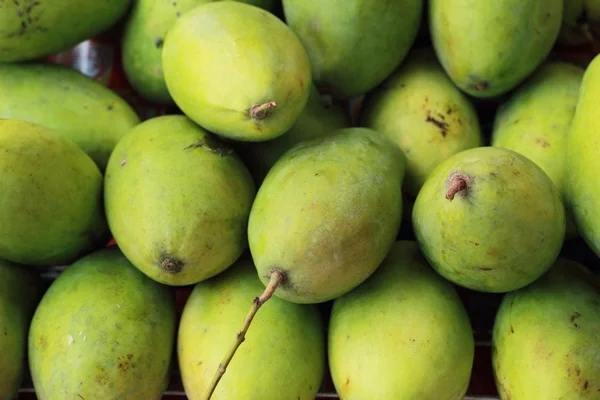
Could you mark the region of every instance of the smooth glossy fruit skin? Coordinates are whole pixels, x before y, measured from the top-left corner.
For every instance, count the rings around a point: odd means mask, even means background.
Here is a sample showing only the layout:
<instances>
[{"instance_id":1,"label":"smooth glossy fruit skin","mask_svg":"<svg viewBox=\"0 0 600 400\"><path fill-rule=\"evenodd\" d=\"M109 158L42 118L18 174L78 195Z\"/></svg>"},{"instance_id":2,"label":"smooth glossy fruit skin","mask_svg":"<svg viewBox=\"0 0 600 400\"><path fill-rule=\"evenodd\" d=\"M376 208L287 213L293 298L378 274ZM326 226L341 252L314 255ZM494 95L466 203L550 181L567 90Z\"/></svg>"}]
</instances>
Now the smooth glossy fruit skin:
<instances>
[{"instance_id":1,"label":"smooth glossy fruit skin","mask_svg":"<svg viewBox=\"0 0 600 400\"><path fill-rule=\"evenodd\" d=\"M535 70L549 54L556 40L562 23L563 9L563 0L509 0L489 2L474 0L429 0L429 21L433 46L442 65L452 80L460 89L473 96L480 98L494 97L508 92L513 89Z\"/></svg>"},{"instance_id":2,"label":"smooth glossy fruit skin","mask_svg":"<svg viewBox=\"0 0 600 400\"><path fill-rule=\"evenodd\" d=\"M128 80L137 93L154 103L163 104L174 104L165 82L162 66L162 50L165 36L174 23L184 14L199 5L213 0L135 0L132 9L127 18L123 34L123 68ZM248 0L243 2L252 4L268 9L272 8L275 0Z\"/></svg>"},{"instance_id":3,"label":"smooth glossy fruit skin","mask_svg":"<svg viewBox=\"0 0 600 400\"><path fill-rule=\"evenodd\" d=\"M405 156L390 140L367 128L344 128L331 135L300 143L286 152L271 169L259 189L250 214L248 232L250 250L260 279L266 286L271 269L282 270L287 277L274 293L277 297L296 303L320 303L336 298L357 286L372 274L390 250L400 228L402 213L402 199L401 190L406 164Z\"/></svg>"},{"instance_id":4,"label":"smooth glossy fruit skin","mask_svg":"<svg viewBox=\"0 0 600 400\"><path fill-rule=\"evenodd\" d=\"M406 189L411 196L415 197L431 172L439 163L452 155L464 150L482 145L482 138L477 114L469 99L453 84L437 61L433 52L426 48L415 51L405 63L380 86L366 96L361 113L361 125L382 133L394 141L403 151L407 158Z\"/></svg>"},{"instance_id":5,"label":"smooth glossy fruit skin","mask_svg":"<svg viewBox=\"0 0 600 400\"><path fill-rule=\"evenodd\" d=\"M569 46L581 45L590 42L597 45L600 40L600 0L569 0L564 3L563 21L558 39L558 43Z\"/></svg>"},{"instance_id":6,"label":"smooth glossy fruit skin","mask_svg":"<svg viewBox=\"0 0 600 400\"><path fill-rule=\"evenodd\" d=\"M104 32L117 23L119 19L125 15L129 9L132 0L109 0L99 1L77 0L2 0L0 4L0 63L7 62L17 62L34 60L67 49L85 40L96 36Z\"/></svg>"},{"instance_id":7,"label":"smooth glossy fruit skin","mask_svg":"<svg viewBox=\"0 0 600 400\"><path fill-rule=\"evenodd\" d=\"M20 388L27 369L26 361L27 341L30 321L42 293L42 287L39 275L22 267L0 259L0 355L0 400L11 400L16 399L18 389Z\"/></svg>"},{"instance_id":8,"label":"smooth glossy fruit skin","mask_svg":"<svg viewBox=\"0 0 600 400\"><path fill-rule=\"evenodd\" d=\"M482 147L463 151L442 162L430 176L417 197L413 210L413 226L416 238L428 262L445 278L458 285L477 291L497 293L515 290L531 283L548 270L560 252L565 236L565 210L560 193L546 173L532 161L522 155L511 150L497 147ZM446 197L455 176L461 176L470 181L470 189L459 192L451 202Z\"/></svg>"},{"instance_id":9,"label":"smooth glossy fruit skin","mask_svg":"<svg viewBox=\"0 0 600 400\"><path fill-rule=\"evenodd\" d=\"M313 400L316 396L324 376L325 364L325 336L320 315L315 306L294 304L273 296L257 313L243 343L236 353L212 396L213 400L234 399L256 399L273 400L290 399ZM240 261L221 274L196 285L184 308L178 335L178 353L179 365L186 394L191 400L204 399L207 388L217 370L219 364L235 340L235 334L240 328L248 312L253 298L261 294L264 288L257 276L252 261Z\"/></svg>"},{"instance_id":10,"label":"smooth glossy fruit skin","mask_svg":"<svg viewBox=\"0 0 600 400\"><path fill-rule=\"evenodd\" d=\"M129 130L141 121L131 106L115 92L77 71L61 65L36 63L22 64L0 64L0 118L19 119L39 124L58 131L85 151L96 163L103 173L109 157L119 139Z\"/></svg>"},{"instance_id":11,"label":"smooth glossy fruit skin","mask_svg":"<svg viewBox=\"0 0 600 400\"><path fill-rule=\"evenodd\" d=\"M493 146L506 148L524 155L534 162L544 170L564 197L565 176L568 135L579 96L579 90L584 72L582 68L564 62L553 62L544 65L499 108L495 118L491 142ZM567 211L567 238L572 239L578 236L577 229L571 217Z\"/></svg>"},{"instance_id":12,"label":"smooth glossy fruit skin","mask_svg":"<svg viewBox=\"0 0 600 400\"><path fill-rule=\"evenodd\" d=\"M169 381L169 372L176 332L176 318L174 298L168 287L158 284L133 267L115 245L98 251L79 260L63 272L51 285L39 304L32 321L29 336L29 363L34 387L39 400L70 399L111 399L134 400L141 399L160 400Z\"/></svg>"},{"instance_id":13,"label":"smooth glossy fruit skin","mask_svg":"<svg viewBox=\"0 0 600 400\"><path fill-rule=\"evenodd\" d=\"M200 5L183 15L167 33L162 54L164 75L168 90L179 108L191 119L209 131L230 139L245 141L261 141L273 139L282 135L291 128L300 115L308 100L312 76L309 58L299 39L285 23L269 12L248 4L231 1L218 1ZM271 103L276 103L266 115L252 116L252 108Z\"/></svg>"},{"instance_id":14,"label":"smooth glossy fruit skin","mask_svg":"<svg viewBox=\"0 0 600 400\"><path fill-rule=\"evenodd\" d=\"M43 126L20 120L0 119L0 207L0 257L14 263L43 267L68 264L106 242L107 227L102 202L103 177L93 160L77 146L57 132Z\"/></svg>"},{"instance_id":15,"label":"smooth glossy fruit skin","mask_svg":"<svg viewBox=\"0 0 600 400\"><path fill-rule=\"evenodd\" d=\"M142 123L132 130L119 142L112 155L106 171L105 200L108 223L115 239L126 256L133 264L151 278L167 285L190 285L215 275L227 268L247 249L247 222L256 190L249 172L238 156L215 137L184 116L171 115L152 118Z\"/></svg>"},{"instance_id":16,"label":"smooth glossy fruit skin","mask_svg":"<svg viewBox=\"0 0 600 400\"><path fill-rule=\"evenodd\" d=\"M598 399L600 392L600 290L600 280L580 264L560 257L547 274L531 285L505 296L497 313L492 336L492 356L496 385L503 400L514 400L562 398L585 400Z\"/></svg>"},{"instance_id":17,"label":"smooth glossy fruit skin","mask_svg":"<svg viewBox=\"0 0 600 400\"><path fill-rule=\"evenodd\" d=\"M598 104L600 97L600 56L596 56L586 69L580 89L578 104L568 137L566 167L566 188L567 206L571 211L579 232L583 238L596 254L600 256L600 182L598 178L600 169L600 126L598 122Z\"/></svg>"},{"instance_id":18,"label":"smooth glossy fruit skin","mask_svg":"<svg viewBox=\"0 0 600 400\"><path fill-rule=\"evenodd\" d=\"M464 307L453 286L433 271L421 255L415 241L398 241L376 272L366 281L357 288L334 301L329 327L328 347L330 368L336 390L342 400L394 399L453 400L463 399L468 387L474 358L474 340L469 319Z\"/></svg>"},{"instance_id":19,"label":"smooth glossy fruit skin","mask_svg":"<svg viewBox=\"0 0 600 400\"><path fill-rule=\"evenodd\" d=\"M330 92L338 98L346 99L364 94L378 85L401 64L416 39L423 11L423 0L378 0L374 1L360 0L282 0L284 15L289 26L297 33L309 55L313 72L313 79L319 88Z\"/></svg>"}]
</instances>

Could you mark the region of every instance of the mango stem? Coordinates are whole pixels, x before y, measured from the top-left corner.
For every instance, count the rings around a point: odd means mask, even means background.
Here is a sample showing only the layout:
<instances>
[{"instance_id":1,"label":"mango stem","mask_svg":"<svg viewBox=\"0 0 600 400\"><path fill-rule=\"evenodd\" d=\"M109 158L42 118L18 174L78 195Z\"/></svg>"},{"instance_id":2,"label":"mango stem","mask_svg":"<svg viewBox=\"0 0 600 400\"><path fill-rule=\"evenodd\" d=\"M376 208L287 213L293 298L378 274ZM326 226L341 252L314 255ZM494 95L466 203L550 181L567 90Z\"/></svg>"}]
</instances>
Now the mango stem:
<instances>
[{"instance_id":1,"label":"mango stem","mask_svg":"<svg viewBox=\"0 0 600 400\"><path fill-rule=\"evenodd\" d=\"M463 178L459 176L455 176L452 180L448 191L445 196L446 200L452 201L457 193L458 193L468 188L468 184L466 180Z\"/></svg>"},{"instance_id":2,"label":"mango stem","mask_svg":"<svg viewBox=\"0 0 600 400\"><path fill-rule=\"evenodd\" d=\"M212 381L209 386L204 399L206 400L210 400L219 382L240 345L245 341L245 336L254 317L262 305L272 297L277 288L285 278L284 272L277 270L272 270L269 283L261 296L254 299L250 310L244 321L244 324L241 330L237 333L235 342L229 350L223 360L219 365L216 373Z\"/></svg>"},{"instance_id":3,"label":"mango stem","mask_svg":"<svg viewBox=\"0 0 600 400\"><path fill-rule=\"evenodd\" d=\"M589 25L586 23L582 25L581 26L581 30L584 36L589 43L592 48L595 52L599 52L600 50L600 44L599 44L597 39L591 30Z\"/></svg>"},{"instance_id":4,"label":"mango stem","mask_svg":"<svg viewBox=\"0 0 600 400\"><path fill-rule=\"evenodd\" d=\"M273 101L262 104L257 104L251 107L250 114L251 118L258 122L264 119L268 116L270 110L274 109L278 105Z\"/></svg>"}]
</instances>

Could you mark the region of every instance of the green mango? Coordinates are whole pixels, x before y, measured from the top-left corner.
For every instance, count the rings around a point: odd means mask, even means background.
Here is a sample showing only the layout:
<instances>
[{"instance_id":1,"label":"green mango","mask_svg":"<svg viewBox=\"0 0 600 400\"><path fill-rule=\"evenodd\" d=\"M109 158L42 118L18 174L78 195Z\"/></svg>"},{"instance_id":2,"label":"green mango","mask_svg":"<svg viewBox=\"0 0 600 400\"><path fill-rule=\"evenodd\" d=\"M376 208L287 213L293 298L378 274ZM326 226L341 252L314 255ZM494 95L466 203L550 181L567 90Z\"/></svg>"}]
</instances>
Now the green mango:
<instances>
[{"instance_id":1,"label":"green mango","mask_svg":"<svg viewBox=\"0 0 600 400\"><path fill-rule=\"evenodd\" d=\"M563 21L557 42L564 45L581 45L587 42L591 42L593 44L597 44L600 39L600 0L565 0L564 5Z\"/></svg>"},{"instance_id":2,"label":"green mango","mask_svg":"<svg viewBox=\"0 0 600 400\"><path fill-rule=\"evenodd\" d=\"M184 14L199 5L214 0L134 0L132 9L128 16L123 30L122 45L123 69L130 84L141 96L155 103L162 104L174 104L165 82L162 66L162 49L165 36L174 23ZM272 9L276 0L247 0L243 2L255 5L267 9Z\"/></svg>"},{"instance_id":3,"label":"green mango","mask_svg":"<svg viewBox=\"0 0 600 400\"><path fill-rule=\"evenodd\" d=\"M164 75L168 90L179 108L191 119L204 128L218 135L231 139L245 141L264 141L281 136L293 126L308 101L312 76L309 58L299 39L287 25L273 14L253 5L232 1L218 1L199 5L178 19L167 34L163 45L162 60Z\"/></svg>"},{"instance_id":4,"label":"green mango","mask_svg":"<svg viewBox=\"0 0 600 400\"><path fill-rule=\"evenodd\" d=\"M504 94L515 88L535 70L547 57L556 41L562 23L563 11L563 0L515 0L493 1L455 0L429 0L429 19L432 42L440 62L453 82L463 91L475 97L488 98Z\"/></svg>"},{"instance_id":5,"label":"green mango","mask_svg":"<svg viewBox=\"0 0 600 400\"><path fill-rule=\"evenodd\" d=\"M117 247L113 246L99 250L79 260L64 271L51 285L43 297L32 319L28 343L30 371L38 400L73 399L160 400L167 386L176 334L176 317L174 297L168 288L148 278L130 264Z\"/></svg>"},{"instance_id":6,"label":"green mango","mask_svg":"<svg viewBox=\"0 0 600 400\"><path fill-rule=\"evenodd\" d=\"M108 163L105 180L105 205L108 222L113 236L128 259L138 268L154 280L169 285L190 285L215 275L227 268L247 249L247 222L256 190L250 174L238 155L215 137L182 115L159 116L145 121L130 131L117 145Z\"/></svg>"},{"instance_id":7,"label":"green mango","mask_svg":"<svg viewBox=\"0 0 600 400\"><path fill-rule=\"evenodd\" d=\"M600 353L597 348L600 343L600 281L582 265L560 257L546 274L529 286L505 295L496 316L492 339L492 358L496 384L502 400L557 399L598 399L600 394Z\"/></svg>"},{"instance_id":8,"label":"green mango","mask_svg":"<svg viewBox=\"0 0 600 400\"><path fill-rule=\"evenodd\" d=\"M26 357L28 331L31 319L42 293L41 280L38 275L20 266L0 260L0 354L3 354L0 358L0 400L11 400L15 399L27 370Z\"/></svg>"},{"instance_id":9,"label":"green mango","mask_svg":"<svg viewBox=\"0 0 600 400\"><path fill-rule=\"evenodd\" d=\"M408 53L416 38L420 26L423 9L422 0L376 0L282 0L285 21L298 35L309 55L313 73L313 79L320 89L330 92L336 97L346 99L364 94L378 85L400 65Z\"/></svg>"},{"instance_id":10,"label":"green mango","mask_svg":"<svg viewBox=\"0 0 600 400\"><path fill-rule=\"evenodd\" d=\"M295 304L273 297L256 315L243 343L228 366L211 399L251 399L272 400L291 399L314 400L324 377L325 365L325 337L320 314L315 306ZM240 261L221 274L206 281L196 284L183 310L178 335L178 357L182 380L187 397L192 400L203 399L220 363L234 341L235 336L246 316L252 299L264 290L251 261Z\"/></svg>"},{"instance_id":11,"label":"green mango","mask_svg":"<svg viewBox=\"0 0 600 400\"><path fill-rule=\"evenodd\" d=\"M439 163L452 155L464 150L482 145L482 138L477 113L467 97L457 88L447 76L432 52L427 48L415 51L404 64L381 85L365 97L361 112L361 125L382 133L394 141L403 151L407 159L407 169L405 181L407 191L412 197L416 196L430 173Z\"/></svg>"},{"instance_id":12,"label":"green mango","mask_svg":"<svg viewBox=\"0 0 600 400\"><path fill-rule=\"evenodd\" d=\"M0 199L0 258L19 264L44 267L71 263L98 246L106 243L108 231L103 209L102 198L103 178L101 172L89 156L73 143L55 131L40 125L20 120L0 119L0 193L4 194Z\"/></svg>"},{"instance_id":13,"label":"green mango","mask_svg":"<svg viewBox=\"0 0 600 400\"><path fill-rule=\"evenodd\" d=\"M85 151L96 163L103 173L111 152L120 138L141 121L129 104L110 89L77 71L68 67L54 64L28 64L0 64L0 118L19 119L39 124L58 131Z\"/></svg>"},{"instance_id":14,"label":"green mango","mask_svg":"<svg viewBox=\"0 0 600 400\"><path fill-rule=\"evenodd\" d=\"M600 54L587 66L581 85L577 106L568 136L566 163L566 196L567 206L571 211L576 225L581 236L596 254L600 256L600 182L597 177L600 169L600 126L598 122L598 103L600 99Z\"/></svg>"},{"instance_id":15,"label":"green mango","mask_svg":"<svg viewBox=\"0 0 600 400\"><path fill-rule=\"evenodd\" d=\"M579 90L584 70L574 65L561 62L553 62L544 65L499 108L495 117L491 142L493 146L506 148L521 153L533 161L544 170L564 197L564 191L567 138L579 96ZM566 238L571 239L578 237L577 229L567 209L567 225Z\"/></svg>"},{"instance_id":16,"label":"green mango","mask_svg":"<svg viewBox=\"0 0 600 400\"><path fill-rule=\"evenodd\" d=\"M474 339L468 315L454 287L433 271L421 255L415 241L398 241L376 272L366 281L354 290L334 300L329 324L328 341L329 364L334 385L342 400L400 399L463 400L468 387L474 360Z\"/></svg>"},{"instance_id":17,"label":"green mango","mask_svg":"<svg viewBox=\"0 0 600 400\"><path fill-rule=\"evenodd\" d=\"M498 293L516 290L533 282L548 270L559 254L565 237L565 210L560 193L546 173L535 163L519 153L499 147L480 147L463 151L445 160L432 172L416 199L413 210L413 226L416 238L426 258L435 270L453 283L477 291Z\"/></svg>"},{"instance_id":18,"label":"green mango","mask_svg":"<svg viewBox=\"0 0 600 400\"><path fill-rule=\"evenodd\" d=\"M110 0L100 1L78 0L59 0L55 1L35 0L0 0L0 62L18 62L36 59L65 50L83 41L96 36L106 31L118 22L129 10L131 0Z\"/></svg>"},{"instance_id":19,"label":"green mango","mask_svg":"<svg viewBox=\"0 0 600 400\"><path fill-rule=\"evenodd\" d=\"M251 210L248 226L248 237L251 254L261 281L266 285L273 269L284 273L285 278L274 294L282 299L298 303L318 303L332 300L357 286L372 274L390 250L399 231L402 214L402 196L401 189L406 167L406 159L400 149L387 138L367 128L344 128L327 136L302 142L288 150L271 169L259 189Z\"/></svg>"}]
</instances>

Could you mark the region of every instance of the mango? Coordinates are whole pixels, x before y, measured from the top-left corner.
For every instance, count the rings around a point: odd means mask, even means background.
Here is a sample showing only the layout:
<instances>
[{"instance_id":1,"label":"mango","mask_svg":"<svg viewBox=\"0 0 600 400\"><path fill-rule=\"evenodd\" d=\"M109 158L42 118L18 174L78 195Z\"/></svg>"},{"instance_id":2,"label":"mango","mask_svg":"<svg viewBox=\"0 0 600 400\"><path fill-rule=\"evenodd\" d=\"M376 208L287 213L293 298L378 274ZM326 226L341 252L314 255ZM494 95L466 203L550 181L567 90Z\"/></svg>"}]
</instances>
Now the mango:
<instances>
[{"instance_id":1,"label":"mango","mask_svg":"<svg viewBox=\"0 0 600 400\"><path fill-rule=\"evenodd\" d=\"M15 263L42 267L68 264L106 242L108 231L102 203L103 176L91 158L72 142L57 132L40 125L20 120L0 119L0 194L0 248L0 258Z\"/></svg>"},{"instance_id":2,"label":"mango","mask_svg":"<svg viewBox=\"0 0 600 400\"><path fill-rule=\"evenodd\" d=\"M190 285L215 275L227 268L247 249L247 222L256 190L250 174L235 152L216 137L180 114L151 118L132 129L117 145L109 161L106 173L104 192L107 217L111 232L123 252L132 263L152 279L168 285Z\"/></svg>"},{"instance_id":3,"label":"mango","mask_svg":"<svg viewBox=\"0 0 600 400\"><path fill-rule=\"evenodd\" d=\"M598 350L600 343L600 280L582 265L564 258L559 258L549 271L537 281L529 286L505 295L496 316L492 339L492 358L496 384L502 400L541 399L598 399L600 392L600 354Z\"/></svg>"},{"instance_id":4,"label":"mango","mask_svg":"<svg viewBox=\"0 0 600 400\"><path fill-rule=\"evenodd\" d=\"M110 399L135 400L139 399L160 400L169 381L169 372L176 332L176 319L174 297L167 287L148 278L130 264L117 247L113 246L99 250L82 258L65 270L51 285L43 297L32 319L28 342L30 371L38 400L71 399Z\"/></svg>"},{"instance_id":5,"label":"mango","mask_svg":"<svg viewBox=\"0 0 600 400\"><path fill-rule=\"evenodd\" d=\"M474 340L468 315L454 287L432 270L420 253L417 243L413 241L398 241L374 274L360 286L334 301L329 324L328 349L331 374L337 392L342 400L390 399L457 400L464 398L469 384L474 358Z\"/></svg>"},{"instance_id":6,"label":"mango","mask_svg":"<svg viewBox=\"0 0 600 400\"><path fill-rule=\"evenodd\" d=\"M423 0L407 0L403 1L383 0L374 1L358 0L282 0L285 20L298 36L306 49L310 58L314 81L322 91L332 93L336 98L346 99L364 94L377 86L399 66L407 55L417 36L423 12Z\"/></svg>"},{"instance_id":7,"label":"mango","mask_svg":"<svg viewBox=\"0 0 600 400\"><path fill-rule=\"evenodd\" d=\"M109 157L118 140L129 130L141 121L129 104L112 90L71 68L53 64L29 63L27 64L0 64L0 118L18 119L46 126L59 132L77 145L89 155L103 172Z\"/></svg>"},{"instance_id":8,"label":"mango","mask_svg":"<svg viewBox=\"0 0 600 400\"><path fill-rule=\"evenodd\" d=\"M405 182L406 190L412 197L416 196L432 170L442 161L452 155L464 150L482 145L482 137L477 114L474 107L469 100L450 80L428 47L413 52L408 60L381 85L365 97L361 113L361 125L379 132L393 140L407 157L407 168Z\"/></svg>"},{"instance_id":9,"label":"mango","mask_svg":"<svg viewBox=\"0 0 600 400\"><path fill-rule=\"evenodd\" d=\"M498 293L516 290L533 282L546 272L558 256L564 240L566 225L565 209L559 191L545 172L535 163L519 153L499 147L481 147L463 151L445 160L432 172L416 199L413 210L413 225L415 236L426 259L437 272L455 284L477 291Z\"/></svg>"},{"instance_id":10,"label":"mango","mask_svg":"<svg viewBox=\"0 0 600 400\"><path fill-rule=\"evenodd\" d=\"M429 20L432 42L441 64L454 83L463 91L477 98L487 98L499 96L512 90L528 77L547 57L556 41L562 23L563 11L563 0L509 0L492 2L467 0L429 0Z\"/></svg>"},{"instance_id":11,"label":"mango","mask_svg":"<svg viewBox=\"0 0 600 400\"><path fill-rule=\"evenodd\" d=\"M315 306L295 304L273 297L256 315L242 345L236 353L211 398L215 400L240 398L272 400L291 399L314 400L324 377L325 363L325 337L320 314ZM221 274L203 282L196 284L184 308L179 329L177 351L182 380L187 397L192 400L205 399L206 391L220 363L235 339L234 333L239 329L247 314L251 300L263 291L263 285L257 277L252 261L240 261Z\"/></svg>"},{"instance_id":12,"label":"mango","mask_svg":"<svg viewBox=\"0 0 600 400\"><path fill-rule=\"evenodd\" d=\"M157 2L153 0L135 0L132 9L128 15L124 28L122 42L123 69L130 84L141 96L157 104L174 104L165 82L162 66L162 51L165 35L172 26L183 14L199 5L213 0L182 0ZM247 0L242 2L256 5L266 9L271 9L274 5L274 0Z\"/></svg>"},{"instance_id":13,"label":"mango","mask_svg":"<svg viewBox=\"0 0 600 400\"><path fill-rule=\"evenodd\" d=\"M267 286L273 269L285 274L284 280L275 292L275 296L297 303L318 303L328 301L340 296L357 286L374 272L390 250L400 229L402 214L402 186L406 165L404 154L391 140L367 128L344 128L327 136L302 142L288 150L272 167L259 189L252 207L248 224L248 237L251 254L261 281Z\"/></svg>"},{"instance_id":14,"label":"mango","mask_svg":"<svg viewBox=\"0 0 600 400\"><path fill-rule=\"evenodd\" d=\"M26 357L28 332L31 319L42 293L41 281L38 275L23 267L4 261L0 259L0 354L3 354L0 358L0 400L16 400L17 392L27 371Z\"/></svg>"},{"instance_id":15,"label":"mango","mask_svg":"<svg viewBox=\"0 0 600 400\"><path fill-rule=\"evenodd\" d=\"M164 41L162 56L164 75L168 90L178 107L191 119L204 128L218 135L231 139L245 141L261 141L273 139L282 135L293 126L307 103L312 77L309 58L299 39L287 25L273 14L256 6L232 1L219 1L199 5L182 16L170 29Z\"/></svg>"},{"instance_id":16,"label":"mango","mask_svg":"<svg viewBox=\"0 0 600 400\"><path fill-rule=\"evenodd\" d=\"M495 117L491 141L491 145L509 149L524 155L534 162L544 170L564 197L565 178L568 133L572 122L579 96L579 90L584 70L574 65L561 62L553 62L544 65L499 108ZM568 210L566 238L571 239L578 237L577 229Z\"/></svg>"},{"instance_id":17,"label":"mango","mask_svg":"<svg viewBox=\"0 0 600 400\"><path fill-rule=\"evenodd\" d=\"M577 106L568 136L566 163L566 191L567 207L571 210L576 225L581 236L596 254L600 256L600 182L597 177L600 169L600 127L597 120L600 83L600 56L596 56L585 71L580 90Z\"/></svg>"},{"instance_id":18,"label":"mango","mask_svg":"<svg viewBox=\"0 0 600 400\"><path fill-rule=\"evenodd\" d=\"M85 40L96 36L106 31L117 23L127 12L131 4L131 0L107 0L103 1L69 0L48 1L42 0L1 0L0 5L0 62L17 62L34 60L58 52L65 50Z\"/></svg>"},{"instance_id":19,"label":"mango","mask_svg":"<svg viewBox=\"0 0 600 400\"><path fill-rule=\"evenodd\" d=\"M581 45L587 42L597 46L600 39L600 0L567 0L564 4L563 20L557 43L570 46Z\"/></svg>"}]
</instances>

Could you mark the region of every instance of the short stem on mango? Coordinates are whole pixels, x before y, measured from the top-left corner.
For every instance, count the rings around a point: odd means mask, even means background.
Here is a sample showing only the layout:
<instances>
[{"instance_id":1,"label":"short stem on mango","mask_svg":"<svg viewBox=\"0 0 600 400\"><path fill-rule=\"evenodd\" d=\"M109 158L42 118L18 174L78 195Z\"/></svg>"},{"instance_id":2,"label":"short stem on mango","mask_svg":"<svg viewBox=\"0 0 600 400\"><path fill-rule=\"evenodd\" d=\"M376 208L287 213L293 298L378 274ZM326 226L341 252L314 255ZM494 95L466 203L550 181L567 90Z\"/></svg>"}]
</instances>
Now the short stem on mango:
<instances>
[{"instance_id":1,"label":"short stem on mango","mask_svg":"<svg viewBox=\"0 0 600 400\"><path fill-rule=\"evenodd\" d=\"M258 122L264 119L268 116L269 112L277 106L274 101L272 101L262 104L258 104L251 107L250 111L250 115L252 119Z\"/></svg>"},{"instance_id":2,"label":"short stem on mango","mask_svg":"<svg viewBox=\"0 0 600 400\"><path fill-rule=\"evenodd\" d=\"M459 176L455 176L452 180L450 184L450 187L448 191L445 196L446 200L452 201L457 193L458 193L468 188L468 184L466 180L463 178Z\"/></svg>"},{"instance_id":3,"label":"short stem on mango","mask_svg":"<svg viewBox=\"0 0 600 400\"><path fill-rule=\"evenodd\" d=\"M600 52L600 44L597 39L594 35L590 27L586 22L585 24L581 25L581 29L582 33L591 46L593 51L598 52Z\"/></svg>"}]
</instances>

